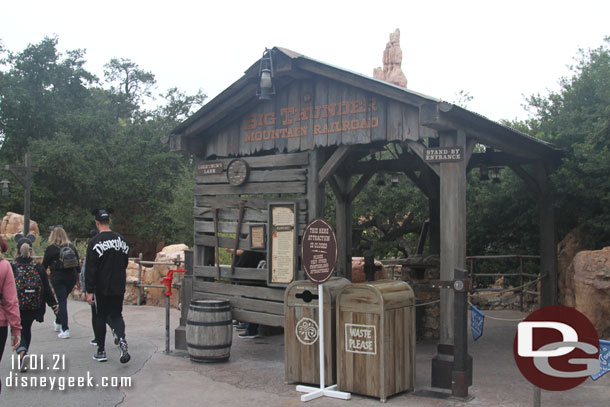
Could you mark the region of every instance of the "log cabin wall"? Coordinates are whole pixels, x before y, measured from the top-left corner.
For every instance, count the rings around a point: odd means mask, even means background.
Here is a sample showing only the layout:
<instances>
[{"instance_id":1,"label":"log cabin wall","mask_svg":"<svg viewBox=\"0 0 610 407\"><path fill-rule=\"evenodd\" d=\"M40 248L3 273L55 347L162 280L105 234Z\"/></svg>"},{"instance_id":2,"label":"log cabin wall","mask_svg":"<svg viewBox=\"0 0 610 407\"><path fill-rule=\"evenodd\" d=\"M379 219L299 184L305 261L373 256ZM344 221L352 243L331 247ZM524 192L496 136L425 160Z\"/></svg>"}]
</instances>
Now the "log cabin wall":
<instances>
[{"instance_id":1,"label":"log cabin wall","mask_svg":"<svg viewBox=\"0 0 610 407\"><path fill-rule=\"evenodd\" d=\"M227 179L226 168L233 159L197 160L195 168L194 209L195 254L193 276L193 298L227 299L231 302L234 319L276 326L283 326L283 288L267 287L268 268L234 268L232 275L230 265L224 265L217 269L215 247L218 242L219 251L234 248L240 208L240 204L244 206L240 230L238 248L266 254L270 240L267 236L265 248L252 249L250 237L250 226L263 226L268 234L269 204L296 203L296 233L301 237L308 220L307 175L310 161L308 152L278 155L272 154L254 157L243 157L250 169L248 181L240 186L230 185ZM214 173L213 167L222 168L222 172ZM296 279L304 278L298 271ZM215 223L214 212L217 218Z\"/></svg>"}]
</instances>

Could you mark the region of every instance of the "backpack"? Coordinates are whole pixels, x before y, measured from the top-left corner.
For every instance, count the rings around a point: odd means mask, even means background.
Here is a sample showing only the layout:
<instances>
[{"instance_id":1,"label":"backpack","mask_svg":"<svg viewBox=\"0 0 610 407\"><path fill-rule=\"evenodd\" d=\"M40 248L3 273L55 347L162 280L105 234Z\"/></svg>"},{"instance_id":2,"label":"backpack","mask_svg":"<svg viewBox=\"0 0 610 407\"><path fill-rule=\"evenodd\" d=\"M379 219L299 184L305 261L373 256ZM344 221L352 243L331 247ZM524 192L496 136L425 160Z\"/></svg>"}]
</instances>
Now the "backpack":
<instances>
[{"instance_id":1,"label":"backpack","mask_svg":"<svg viewBox=\"0 0 610 407\"><path fill-rule=\"evenodd\" d=\"M75 268L79 267L79 262L75 252L68 244L64 246L60 247L59 254L59 260L56 262L55 267L57 269L66 269Z\"/></svg>"},{"instance_id":2,"label":"backpack","mask_svg":"<svg viewBox=\"0 0 610 407\"><path fill-rule=\"evenodd\" d=\"M25 264L14 262L15 270L15 280L19 305L20 310L35 310L41 308L43 305L43 283L33 261L29 263Z\"/></svg>"}]
</instances>

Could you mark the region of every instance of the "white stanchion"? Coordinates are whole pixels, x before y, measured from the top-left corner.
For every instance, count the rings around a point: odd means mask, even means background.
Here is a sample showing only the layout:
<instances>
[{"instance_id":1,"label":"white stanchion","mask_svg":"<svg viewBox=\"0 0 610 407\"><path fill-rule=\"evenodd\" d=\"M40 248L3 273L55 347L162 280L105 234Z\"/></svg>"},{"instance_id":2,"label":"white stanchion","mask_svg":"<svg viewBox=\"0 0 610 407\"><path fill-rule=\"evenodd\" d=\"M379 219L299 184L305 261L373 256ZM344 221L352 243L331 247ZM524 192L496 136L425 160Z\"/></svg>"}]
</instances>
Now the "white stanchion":
<instances>
[{"instance_id":1,"label":"white stanchion","mask_svg":"<svg viewBox=\"0 0 610 407\"><path fill-rule=\"evenodd\" d=\"M337 385L335 384L328 387L324 387L325 379L325 369L324 328L324 320L323 305L324 301L323 296L323 284L318 284L318 295L319 327L318 337L319 345L319 353L320 357L319 361L320 371L320 388L300 385L296 387L296 391L308 393L301 396L301 401L306 402L323 396L340 399L347 400L351 399L351 393L337 391Z\"/></svg>"}]
</instances>

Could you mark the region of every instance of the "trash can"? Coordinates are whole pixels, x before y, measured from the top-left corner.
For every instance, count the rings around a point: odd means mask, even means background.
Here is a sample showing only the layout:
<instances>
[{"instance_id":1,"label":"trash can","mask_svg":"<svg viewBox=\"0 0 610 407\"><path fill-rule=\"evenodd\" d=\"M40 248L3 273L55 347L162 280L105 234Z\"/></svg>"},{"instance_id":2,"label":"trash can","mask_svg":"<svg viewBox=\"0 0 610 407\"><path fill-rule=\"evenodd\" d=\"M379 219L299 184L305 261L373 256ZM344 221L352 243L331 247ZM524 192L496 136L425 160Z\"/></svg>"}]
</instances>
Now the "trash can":
<instances>
[{"instance_id":1,"label":"trash can","mask_svg":"<svg viewBox=\"0 0 610 407\"><path fill-rule=\"evenodd\" d=\"M413 390L415 382L415 296L410 286L406 282L389 280L381 280L373 282L346 285L337 296L337 350L338 390L358 394L379 397L383 403L390 395L409 390Z\"/></svg>"},{"instance_id":2,"label":"trash can","mask_svg":"<svg viewBox=\"0 0 610 407\"><path fill-rule=\"evenodd\" d=\"M292 382L319 385L320 379L319 365L318 320L318 284L310 281L295 281L286 288L284 302L285 382ZM325 387L336 383L336 368L335 301L337 293L351 282L344 278L334 277L324 283L324 321Z\"/></svg>"},{"instance_id":3,"label":"trash can","mask_svg":"<svg viewBox=\"0 0 610 407\"><path fill-rule=\"evenodd\" d=\"M232 328L231 309L229 301L225 300L200 300L191 300L187 316L186 333L187 350L191 360L200 363L210 363L227 361L230 356L230 350L232 343Z\"/></svg>"}]
</instances>

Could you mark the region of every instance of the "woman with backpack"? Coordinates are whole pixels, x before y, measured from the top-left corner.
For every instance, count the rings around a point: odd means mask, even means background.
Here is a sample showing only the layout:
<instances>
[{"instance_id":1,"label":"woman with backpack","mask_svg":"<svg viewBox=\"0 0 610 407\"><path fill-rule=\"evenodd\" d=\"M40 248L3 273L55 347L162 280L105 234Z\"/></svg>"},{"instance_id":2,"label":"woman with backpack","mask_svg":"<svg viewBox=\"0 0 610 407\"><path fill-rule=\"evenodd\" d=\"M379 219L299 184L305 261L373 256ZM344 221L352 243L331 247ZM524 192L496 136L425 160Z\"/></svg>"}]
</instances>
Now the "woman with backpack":
<instances>
[{"instance_id":1,"label":"woman with backpack","mask_svg":"<svg viewBox=\"0 0 610 407\"><path fill-rule=\"evenodd\" d=\"M68 322L67 299L77 282L80 270L79 257L76 248L71 244L65 231L61 225L53 227L49 237L49 245L45 251L42 264L44 269L50 268L50 278L58 303L58 311L53 325L56 332L59 332L58 337L64 339L70 338Z\"/></svg>"},{"instance_id":2,"label":"woman with backpack","mask_svg":"<svg viewBox=\"0 0 610 407\"><path fill-rule=\"evenodd\" d=\"M26 238L22 234L18 234L14 237L17 242L17 250L18 256L12 264L14 277L16 285L19 305L22 329L21 334L21 340L16 352L19 354L21 370L23 372L27 371L28 365L26 359L31 340L31 328L34 320L43 323L45 310L45 303L51 307L57 313L57 302L49 284L46 272L42 265L33 258L32 244L35 240L35 236L30 234Z\"/></svg>"},{"instance_id":3,"label":"woman with backpack","mask_svg":"<svg viewBox=\"0 0 610 407\"><path fill-rule=\"evenodd\" d=\"M20 341L21 328L18 302L14 276L10 265L3 257L0 253L0 362L2 359L3 353L8 335L8 326L11 326L11 345L14 351L16 349ZM0 237L0 252L3 253L7 251L7 245Z\"/></svg>"}]
</instances>

